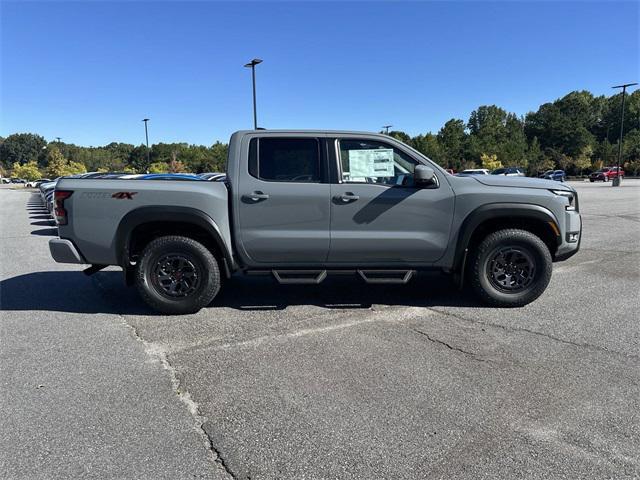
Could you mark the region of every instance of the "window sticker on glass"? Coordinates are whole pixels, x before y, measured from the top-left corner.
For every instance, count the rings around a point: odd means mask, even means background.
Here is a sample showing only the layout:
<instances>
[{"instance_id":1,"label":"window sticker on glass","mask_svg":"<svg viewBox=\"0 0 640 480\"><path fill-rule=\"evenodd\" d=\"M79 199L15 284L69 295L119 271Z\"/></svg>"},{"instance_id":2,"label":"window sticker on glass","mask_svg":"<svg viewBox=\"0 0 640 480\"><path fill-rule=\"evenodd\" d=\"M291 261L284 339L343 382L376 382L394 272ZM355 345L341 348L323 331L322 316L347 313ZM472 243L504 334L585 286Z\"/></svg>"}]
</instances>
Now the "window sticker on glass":
<instances>
[{"instance_id":1,"label":"window sticker on glass","mask_svg":"<svg viewBox=\"0 0 640 480\"><path fill-rule=\"evenodd\" d=\"M393 149L365 149L361 150L349 150L349 173L351 178L358 177L392 177L395 175L394 170L394 156Z\"/></svg>"}]
</instances>

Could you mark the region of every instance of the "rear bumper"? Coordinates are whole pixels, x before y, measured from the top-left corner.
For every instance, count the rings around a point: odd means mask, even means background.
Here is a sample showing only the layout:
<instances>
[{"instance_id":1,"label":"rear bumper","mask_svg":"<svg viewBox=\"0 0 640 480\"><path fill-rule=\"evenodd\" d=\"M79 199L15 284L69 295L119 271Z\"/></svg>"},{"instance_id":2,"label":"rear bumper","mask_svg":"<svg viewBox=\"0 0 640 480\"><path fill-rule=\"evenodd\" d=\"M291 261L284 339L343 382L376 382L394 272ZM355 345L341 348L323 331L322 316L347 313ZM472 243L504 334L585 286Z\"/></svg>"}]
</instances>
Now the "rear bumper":
<instances>
[{"instance_id":1,"label":"rear bumper","mask_svg":"<svg viewBox=\"0 0 640 480\"><path fill-rule=\"evenodd\" d=\"M57 238L49 241L49 246L50 252L54 260L58 263L88 264L84 259L73 243L69 240Z\"/></svg>"}]
</instances>

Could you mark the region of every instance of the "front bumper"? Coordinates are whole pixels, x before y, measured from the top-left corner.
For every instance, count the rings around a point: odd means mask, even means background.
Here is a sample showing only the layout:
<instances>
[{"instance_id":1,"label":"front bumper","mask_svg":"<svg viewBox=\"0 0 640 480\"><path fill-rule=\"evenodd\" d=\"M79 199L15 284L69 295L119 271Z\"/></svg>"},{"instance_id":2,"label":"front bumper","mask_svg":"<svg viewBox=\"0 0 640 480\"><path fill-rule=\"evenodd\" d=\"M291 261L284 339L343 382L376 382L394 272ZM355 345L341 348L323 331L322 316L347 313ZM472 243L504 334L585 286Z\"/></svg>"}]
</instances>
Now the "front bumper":
<instances>
[{"instance_id":1,"label":"front bumper","mask_svg":"<svg viewBox=\"0 0 640 480\"><path fill-rule=\"evenodd\" d=\"M58 263L88 264L84 259L73 243L69 240L57 238L49 241L50 252L54 260Z\"/></svg>"},{"instance_id":2,"label":"front bumper","mask_svg":"<svg viewBox=\"0 0 640 480\"><path fill-rule=\"evenodd\" d=\"M559 246L555 256L555 261L560 261L565 260L576 254L579 250L582 238L582 223L580 214L576 211L565 211L564 235L562 242Z\"/></svg>"}]
</instances>

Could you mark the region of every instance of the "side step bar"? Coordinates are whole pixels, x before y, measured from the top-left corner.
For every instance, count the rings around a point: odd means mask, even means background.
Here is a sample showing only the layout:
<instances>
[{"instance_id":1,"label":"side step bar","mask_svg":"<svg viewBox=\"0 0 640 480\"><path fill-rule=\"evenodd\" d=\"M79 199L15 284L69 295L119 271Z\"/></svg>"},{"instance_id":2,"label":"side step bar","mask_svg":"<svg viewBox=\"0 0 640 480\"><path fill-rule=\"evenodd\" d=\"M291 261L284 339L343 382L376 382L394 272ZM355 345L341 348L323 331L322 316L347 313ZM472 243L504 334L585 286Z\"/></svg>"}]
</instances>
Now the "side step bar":
<instances>
[{"instance_id":1,"label":"side step bar","mask_svg":"<svg viewBox=\"0 0 640 480\"><path fill-rule=\"evenodd\" d=\"M284 284L319 284L327 277L327 270L272 270L272 274L279 283Z\"/></svg>"},{"instance_id":2,"label":"side step bar","mask_svg":"<svg viewBox=\"0 0 640 480\"><path fill-rule=\"evenodd\" d=\"M373 284L406 284L413 276L415 272L414 270L358 270L358 273L366 283Z\"/></svg>"},{"instance_id":3,"label":"side step bar","mask_svg":"<svg viewBox=\"0 0 640 480\"><path fill-rule=\"evenodd\" d=\"M311 269L307 270L293 269L276 269L272 270L260 270L248 271L247 274L252 275L266 275L270 274L281 284L298 284L317 285L324 281L328 274L350 274L357 273L367 284L405 284L409 282L417 271L413 270L394 270L390 269L362 270L315 270Z\"/></svg>"}]
</instances>

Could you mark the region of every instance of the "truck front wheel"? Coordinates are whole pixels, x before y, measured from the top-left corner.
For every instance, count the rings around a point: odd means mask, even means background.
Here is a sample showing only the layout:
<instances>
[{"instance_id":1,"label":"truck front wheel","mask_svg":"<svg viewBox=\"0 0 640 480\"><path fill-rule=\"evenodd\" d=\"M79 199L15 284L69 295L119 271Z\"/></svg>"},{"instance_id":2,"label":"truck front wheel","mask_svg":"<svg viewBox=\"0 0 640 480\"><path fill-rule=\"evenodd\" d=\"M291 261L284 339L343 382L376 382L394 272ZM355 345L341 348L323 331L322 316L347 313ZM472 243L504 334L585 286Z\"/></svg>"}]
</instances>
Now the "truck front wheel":
<instances>
[{"instance_id":1,"label":"truck front wheel","mask_svg":"<svg viewBox=\"0 0 640 480\"><path fill-rule=\"evenodd\" d=\"M552 259L549 250L543 241L537 236L528 231L516 229L506 229L491 233L479 244L472 261L472 284L475 291L483 301L493 306L506 307L521 307L537 299L545 290L551 278L552 270Z\"/></svg>"},{"instance_id":2,"label":"truck front wheel","mask_svg":"<svg viewBox=\"0 0 640 480\"><path fill-rule=\"evenodd\" d=\"M217 259L206 247L191 238L179 236L163 236L151 241L144 249L137 266L136 275L136 286L143 300L155 310L168 314L182 314L195 313L210 303L220 290L220 274Z\"/></svg>"}]
</instances>

